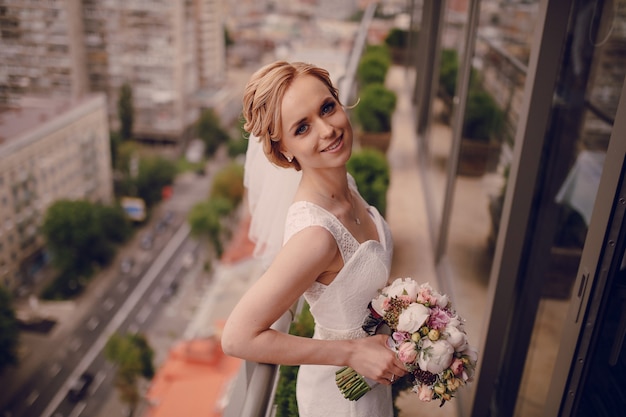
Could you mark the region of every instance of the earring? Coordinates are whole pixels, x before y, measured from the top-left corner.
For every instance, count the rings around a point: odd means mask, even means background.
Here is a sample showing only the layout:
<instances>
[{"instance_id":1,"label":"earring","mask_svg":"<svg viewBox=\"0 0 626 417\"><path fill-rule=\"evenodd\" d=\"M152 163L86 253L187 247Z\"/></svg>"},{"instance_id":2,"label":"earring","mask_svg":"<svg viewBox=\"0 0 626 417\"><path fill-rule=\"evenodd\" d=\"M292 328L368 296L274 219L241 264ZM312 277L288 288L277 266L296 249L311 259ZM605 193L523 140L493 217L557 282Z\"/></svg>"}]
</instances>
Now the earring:
<instances>
[{"instance_id":1,"label":"earring","mask_svg":"<svg viewBox=\"0 0 626 417\"><path fill-rule=\"evenodd\" d=\"M290 164L293 160L293 156L286 156L287 159Z\"/></svg>"}]
</instances>

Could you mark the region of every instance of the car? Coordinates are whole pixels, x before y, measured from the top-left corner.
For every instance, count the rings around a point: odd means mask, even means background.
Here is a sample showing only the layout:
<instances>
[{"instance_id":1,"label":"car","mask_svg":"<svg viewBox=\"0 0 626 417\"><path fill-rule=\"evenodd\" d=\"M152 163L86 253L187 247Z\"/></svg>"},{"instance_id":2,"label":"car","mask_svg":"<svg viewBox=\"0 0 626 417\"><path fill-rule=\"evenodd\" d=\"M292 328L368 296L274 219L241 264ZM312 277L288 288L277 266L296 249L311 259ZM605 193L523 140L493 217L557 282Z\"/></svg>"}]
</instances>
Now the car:
<instances>
[{"instance_id":1,"label":"car","mask_svg":"<svg viewBox=\"0 0 626 417\"><path fill-rule=\"evenodd\" d=\"M142 237L141 242L141 248L145 250L149 250L151 249L153 245L154 237L152 233L148 232Z\"/></svg>"},{"instance_id":2,"label":"car","mask_svg":"<svg viewBox=\"0 0 626 417\"><path fill-rule=\"evenodd\" d=\"M127 257L123 259L122 260L120 264L120 270L123 274L127 274L130 273L134 264L134 260L131 258Z\"/></svg>"},{"instance_id":3,"label":"car","mask_svg":"<svg viewBox=\"0 0 626 417\"><path fill-rule=\"evenodd\" d=\"M169 225L173 222L174 218L174 212L170 210L168 210L163 216L161 220L167 225Z\"/></svg>"},{"instance_id":4,"label":"car","mask_svg":"<svg viewBox=\"0 0 626 417\"><path fill-rule=\"evenodd\" d=\"M68 398L71 402L75 403L79 401L85 397L88 391L89 387L93 381L93 375L85 371L77 380L73 381L68 391Z\"/></svg>"},{"instance_id":5,"label":"car","mask_svg":"<svg viewBox=\"0 0 626 417\"><path fill-rule=\"evenodd\" d=\"M193 253L191 252L187 252L182 258L182 264L183 268L187 269L191 268L191 267L195 261L195 257Z\"/></svg>"}]
</instances>

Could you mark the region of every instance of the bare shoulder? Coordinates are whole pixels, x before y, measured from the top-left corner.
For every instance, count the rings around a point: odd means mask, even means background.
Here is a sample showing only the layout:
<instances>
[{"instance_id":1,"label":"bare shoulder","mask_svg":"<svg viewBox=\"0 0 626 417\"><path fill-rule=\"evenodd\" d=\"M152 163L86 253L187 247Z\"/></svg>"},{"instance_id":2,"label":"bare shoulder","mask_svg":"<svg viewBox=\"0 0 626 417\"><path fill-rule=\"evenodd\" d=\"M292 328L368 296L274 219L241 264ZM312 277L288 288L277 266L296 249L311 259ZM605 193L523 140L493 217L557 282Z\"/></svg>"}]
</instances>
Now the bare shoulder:
<instances>
[{"instance_id":1,"label":"bare shoulder","mask_svg":"<svg viewBox=\"0 0 626 417\"><path fill-rule=\"evenodd\" d=\"M336 241L332 234L328 230L321 226L309 226L295 233L285 244L283 248L286 251L300 253L307 256L320 257L329 256L334 257L338 249Z\"/></svg>"},{"instance_id":2,"label":"bare shoulder","mask_svg":"<svg viewBox=\"0 0 626 417\"><path fill-rule=\"evenodd\" d=\"M274 261L273 266L281 268L294 268L307 275L308 279L313 280L326 271L337 258L339 251L336 241L330 232L321 226L311 226L302 229L291 237L285 244Z\"/></svg>"}]
</instances>

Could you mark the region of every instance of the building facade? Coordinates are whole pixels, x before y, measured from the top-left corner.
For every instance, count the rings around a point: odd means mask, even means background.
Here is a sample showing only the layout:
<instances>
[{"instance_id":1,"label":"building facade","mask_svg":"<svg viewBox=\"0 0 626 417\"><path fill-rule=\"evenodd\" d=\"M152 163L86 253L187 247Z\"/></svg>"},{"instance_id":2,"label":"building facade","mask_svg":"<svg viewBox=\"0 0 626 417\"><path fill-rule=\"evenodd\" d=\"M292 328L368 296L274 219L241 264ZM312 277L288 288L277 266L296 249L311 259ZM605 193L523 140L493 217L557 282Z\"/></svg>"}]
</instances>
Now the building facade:
<instances>
[{"instance_id":1,"label":"building facade","mask_svg":"<svg viewBox=\"0 0 626 417\"><path fill-rule=\"evenodd\" d=\"M211 88L222 82L225 76L225 56L223 14L220 0L152 0L104 1L82 0L36 2L27 0L13 0L4 3L0 21L2 45L0 53L0 97L6 104L27 93L79 96L88 92L104 92L108 99L108 109L112 127L117 128L117 99L120 88L125 83L132 85L135 111L134 135L140 140L177 143L185 139L199 112L189 98L200 89Z\"/></svg>"},{"instance_id":2,"label":"building facade","mask_svg":"<svg viewBox=\"0 0 626 417\"><path fill-rule=\"evenodd\" d=\"M24 96L19 103L19 108L0 112L0 222L0 284L13 291L19 291L21 287L32 284L38 268L44 263L45 255L42 251L44 243L40 231L46 209L55 201L61 199L81 199L109 204L113 201L113 190L106 100L103 94L85 96L78 100L60 99L37 99Z\"/></svg>"}]
</instances>

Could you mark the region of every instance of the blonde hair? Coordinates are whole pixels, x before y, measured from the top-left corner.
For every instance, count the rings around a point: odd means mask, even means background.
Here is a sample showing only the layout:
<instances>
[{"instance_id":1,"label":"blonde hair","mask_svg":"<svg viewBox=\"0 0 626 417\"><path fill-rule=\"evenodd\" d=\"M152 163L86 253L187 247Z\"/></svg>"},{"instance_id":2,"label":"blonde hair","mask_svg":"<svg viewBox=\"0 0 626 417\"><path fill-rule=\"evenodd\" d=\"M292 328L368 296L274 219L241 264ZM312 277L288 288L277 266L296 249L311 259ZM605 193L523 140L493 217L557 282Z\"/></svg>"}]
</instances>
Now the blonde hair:
<instances>
[{"instance_id":1,"label":"blonde hair","mask_svg":"<svg viewBox=\"0 0 626 417\"><path fill-rule=\"evenodd\" d=\"M243 99L243 115L245 119L244 130L249 133L258 137L262 143L264 152L269 160L275 165L287 168L292 167L299 171L301 167L295 158L290 163L281 151L280 137L282 120L281 115L281 103L287 89L297 77L304 75L314 76L325 84L331 94L340 105L338 91L332 83L328 71L315 65L299 62L290 63L283 61L279 61L264 66L252 75L245 89Z\"/></svg>"}]
</instances>

